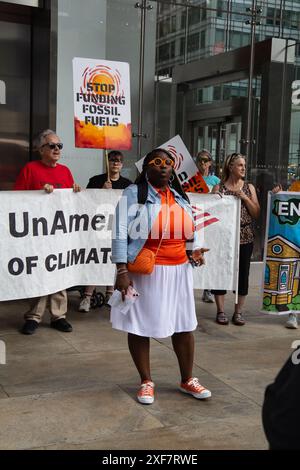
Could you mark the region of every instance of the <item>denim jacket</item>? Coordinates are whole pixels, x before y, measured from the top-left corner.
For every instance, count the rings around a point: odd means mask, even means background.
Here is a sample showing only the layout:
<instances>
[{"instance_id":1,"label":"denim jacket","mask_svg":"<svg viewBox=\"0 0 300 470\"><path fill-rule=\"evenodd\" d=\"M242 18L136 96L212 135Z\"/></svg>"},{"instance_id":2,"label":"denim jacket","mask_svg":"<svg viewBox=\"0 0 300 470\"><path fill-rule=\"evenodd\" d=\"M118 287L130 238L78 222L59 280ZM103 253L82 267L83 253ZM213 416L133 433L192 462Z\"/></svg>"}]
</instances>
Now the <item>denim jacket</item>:
<instances>
[{"instance_id":1,"label":"denim jacket","mask_svg":"<svg viewBox=\"0 0 300 470\"><path fill-rule=\"evenodd\" d=\"M125 189L117 206L115 214L112 241L112 255L111 259L113 263L122 263L133 262L147 241L149 233L161 209L161 200L160 196L154 188L149 184L148 187L148 195L145 204L138 204L137 198L138 196L137 185L133 184ZM176 201L190 216L194 220L190 204L181 196L171 188L170 189L174 195ZM194 249L199 248L199 237L196 229L194 235L194 239L191 243L187 241L187 249Z\"/></svg>"}]
</instances>

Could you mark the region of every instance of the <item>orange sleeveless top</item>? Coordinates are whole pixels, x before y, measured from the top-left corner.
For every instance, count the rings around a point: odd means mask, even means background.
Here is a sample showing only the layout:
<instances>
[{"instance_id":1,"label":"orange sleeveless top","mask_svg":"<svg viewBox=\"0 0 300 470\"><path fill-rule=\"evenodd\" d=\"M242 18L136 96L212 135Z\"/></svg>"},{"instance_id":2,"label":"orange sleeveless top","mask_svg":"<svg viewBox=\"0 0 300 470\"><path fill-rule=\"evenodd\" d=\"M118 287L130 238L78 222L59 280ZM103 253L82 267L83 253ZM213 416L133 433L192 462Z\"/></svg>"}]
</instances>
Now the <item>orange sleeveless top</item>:
<instances>
[{"instance_id":1,"label":"orange sleeveless top","mask_svg":"<svg viewBox=\"0 0 300 470\"><path fill-rule=\"evenodd\" d=\"M165 192L155 188L161 198L161 209L154 223L144 247L153 251L156 256L155 265L174 265L186 263L188 260L186 253L186 240L193 239L194 225L193 220L189 215L175 200L174 194L167 188ZM159 251L157 250L160 243Z\"/></svg>"}]
</instances>

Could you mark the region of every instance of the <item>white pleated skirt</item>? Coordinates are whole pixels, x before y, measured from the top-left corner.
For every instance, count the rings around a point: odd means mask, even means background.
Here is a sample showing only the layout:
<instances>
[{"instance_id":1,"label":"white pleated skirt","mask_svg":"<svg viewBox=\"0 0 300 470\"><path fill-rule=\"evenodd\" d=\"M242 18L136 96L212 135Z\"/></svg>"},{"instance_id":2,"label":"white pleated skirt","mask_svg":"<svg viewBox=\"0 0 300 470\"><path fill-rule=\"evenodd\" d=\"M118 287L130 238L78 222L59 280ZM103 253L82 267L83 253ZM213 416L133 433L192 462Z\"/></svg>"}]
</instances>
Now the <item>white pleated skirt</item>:
<instances>
[{"instance_id":1,"label":"white pleated skirt","mask_svg":"<svg viewBox=\"0 0 300 470\"><path fill-rule=\"evenodd\" d=\"M179 265L156 265L151 275L141 275L133 273L128 273L131 279L134 287L140 295L125 316L117 307L111 307L111 322L113 328L141 336L156 338L164 338L180 332L189 332L195 330L197 326L197 322L193 290L193 276L191 264L187 263Z\"/></svg>"}]
</instances>

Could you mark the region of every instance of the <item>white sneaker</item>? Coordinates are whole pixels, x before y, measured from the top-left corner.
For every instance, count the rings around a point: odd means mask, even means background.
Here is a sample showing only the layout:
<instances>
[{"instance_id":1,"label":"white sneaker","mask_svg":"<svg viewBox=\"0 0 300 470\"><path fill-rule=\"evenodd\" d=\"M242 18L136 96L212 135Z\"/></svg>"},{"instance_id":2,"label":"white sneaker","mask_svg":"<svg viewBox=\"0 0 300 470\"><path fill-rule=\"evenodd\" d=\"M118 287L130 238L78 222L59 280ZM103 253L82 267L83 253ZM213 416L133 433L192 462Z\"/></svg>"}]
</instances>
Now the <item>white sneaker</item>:
<instances>
[{"instance_id":1,"label":"white sneaker","mask_svg":"<svg viewBox=\"0 0 300 470\"><path fill-rule=\"evenodd\" d=\"M81 301L79 305L79 311L82 312L89 312L90 308L90 303L91 297L89 296L85 296Z\"/></svg>"},{"instance_id":2,"label":"white sneaker","mask_svg":"<svg viewBox=\"0 0 300 470\"><path fill-rule=\"evenodd\" d=\"M203 292L202 301L208 303L214 303L214 298L212 293L208 290L204 290Z\"/></svg>"},{"instance_id":3,"label":"white sneaker","mask_svg":"<svg viewBox=\"0 0 300 470\"><path fill-rule=\"evenodd\" d=\"M297 329L298 327L297 315L292 313L290 313L287 322L285 323L285 327L291 329Z\"/></svg>"}]
</instances>

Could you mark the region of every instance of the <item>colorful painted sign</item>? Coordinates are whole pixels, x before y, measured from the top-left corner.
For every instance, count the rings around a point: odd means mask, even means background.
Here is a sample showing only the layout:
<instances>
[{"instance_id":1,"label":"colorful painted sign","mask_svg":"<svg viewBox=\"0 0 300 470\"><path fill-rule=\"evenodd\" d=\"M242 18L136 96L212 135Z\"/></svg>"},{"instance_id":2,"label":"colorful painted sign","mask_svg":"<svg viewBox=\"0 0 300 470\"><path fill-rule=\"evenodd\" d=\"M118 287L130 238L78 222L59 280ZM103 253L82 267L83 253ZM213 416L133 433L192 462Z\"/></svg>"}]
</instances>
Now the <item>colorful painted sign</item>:
<instances>
[{"instance_id":1,"label":"colorful painted sign","mask_svg":"<svg viewBox=\"0 0 300 470\"><path fill-rule=\"evenodd\" d=\"M168 152L175 158L175 170L179 180L185 192L202 193L208 193L209 189L197 167L193 159L180 136L178 135L158 147L169 151ZM141 173L144 157L135 164Z\"/></svg>"},{"instance_id":2,"label":"colorful painted sign","mask_svg":"<svg viewBox=\"0 0 300 470\"><path fill-rule=\"evenodd\" d=\"M116 62L83 58L73 58L74 109L75 147L87 148L130 150L132 143L130 96L129 64L122 62Z\"/></svg>"},{"instance_id":3,"label":"colorful painted sign","mask_svg":"<svg viewBox=\"0 0 300 470\"><path fill-rule=\"evenodd\" d=\"M264 262L263 303L263 312L277 314L300 313L300 193L290 192L281 192L276 194L269 193Z\"/></svg>"}]
</instances>

